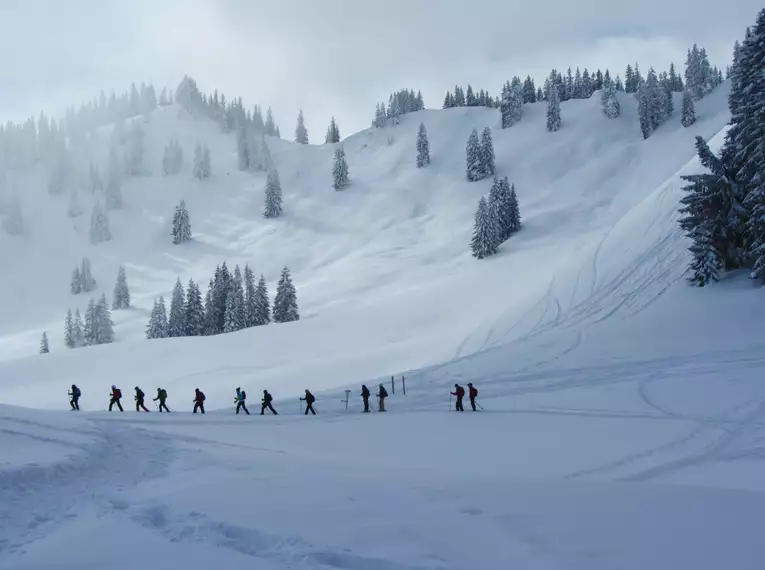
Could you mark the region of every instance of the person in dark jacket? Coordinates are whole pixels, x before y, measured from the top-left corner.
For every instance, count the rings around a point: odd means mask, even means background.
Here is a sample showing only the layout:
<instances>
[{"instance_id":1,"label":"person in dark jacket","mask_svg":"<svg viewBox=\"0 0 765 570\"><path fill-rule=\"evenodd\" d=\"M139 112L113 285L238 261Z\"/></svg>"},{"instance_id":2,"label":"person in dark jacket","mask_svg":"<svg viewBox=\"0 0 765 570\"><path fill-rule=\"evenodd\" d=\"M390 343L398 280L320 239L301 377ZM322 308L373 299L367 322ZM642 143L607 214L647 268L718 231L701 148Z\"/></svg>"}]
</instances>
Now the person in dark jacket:
<instances>
[{"instance_id":1,"label":"person in dark jacket","mask_svg":"<svg viewBox=\"0 0 765 570\"><path fill-rule=\"evenodd\" d=\"M74 384L71 387L71 392L68 393L71 397L70 403L71 409L79 411L78 401L81 395L80 389Z\"/></svg>"},{"instance_id":2,"label":"person in dark jacket","mask_svg":"<svg viewBox=\"0 0 765 570\"><path fill-rule=\"evenodd\" d=\"M157 397L152 400L155 401L159 401L159 412L162 413L163 409L169 413L170 411L166 405L167 394L166 390L162 388L157 388Z\"/></svg>"},{"instance_id":3,"label":"person in dark jacket","mask_svg":"<svg viewBox=\"0 0 765 570\"><path fill-rule=\"evenodd\" d=\"M386 412L385 405L385 399L387 398L388 394L385 388L382 383L379 386L378 394L379 408L379 412Z\"/></svg>"},{"instance_id":4,"label":"person in dark jacket","mask_svg":"<svg viewBox=\"0 0 765 570\"><path fill-rule=\"evenodd\" d=\"M264 415L265 410L268 409L275 415L278 415L271 403L273 398L267 390L264 390L263 393L261 415Z\"/></svg>"},{"instance_id":5,"label":"person in dark jacket","mask_svg":"<svg viewBox=\"0 0 765 570\"><path fill-rule=\"evenodd\" d=\"M307 415L310 410L313 415L316 415L313 405L315 398L310 392L307 388L305 391L305 398L300 398L300 400L306 402L306 406L305 415Z\"/></svg>"},{"instance_id":6,"label":"person in dark jacket","mask_svg":"<svg viewBox=\"0 0 765 570\"><path fill-rule=\"evenodd\" d=\"M478 390L474 387L472 383L468 383L470 404L472 408L473 411L477 411L476 408L476 404L475 400L478 394Z\"/></svg>"},{"instance_id":7,"label":"person in dark jacket","mask_svg":"<svg viewBox=\"0 0 765 570\"><path fill-rule=\"evenodd\" d=\"M203 392L202 393L197 387L195 390L195 395L193 413L197 413L198 408L202 414L205 414L204 406L205 396Z\"/></svg>"},{"instance_id":8,"label":"person in dark jacket","mask_svg":"<svg viewBox=\"0 0 765 570\"><path fill-rule=\"evenodd\" d=\"M112 385L111 399L108 410L111 411L114 404L116 404L121 412L124 412L120 402L121 396L122 398L121 390L114 385Z\"/></svg>"},{"instance_id":9,"label":"person in dark jacket","mask_svg":"<svg viewBox=\"0 0 765 570\"><path fill-rule=\"evenodd\" d=\"M455 391L450 394L457 397L456 406L456 411L464 411L462 400L463 400L465 392L463 388L459 384L455 384Z\"/></svg>"},{"instance_id":10,"label":"person in dark jacket","mask_svg":"<svg viewBox=\"0 0 765 570\"><path fill-rule=\"evenodd\" d=\"M369 402L370 392L366 386L367 385L362 385L362 390L361 395L363 400L364 406L364 412L366 413L370 412L369 406Z\"/></svg>"},{"instance_id":11,"label":"person in dark jacket","mask_svg":"<svg viewBox=\"0 0 765 570\"><path fill-rule=\"evenodd\" d=\"M237 404L236 409L236 414L239 414L240 409L243 409L247 415L250 415L247 409L245 404L246 396L246 392L242 391L240 387L236 388L236 396L234 402Z\"/></svg>"},{"instance_id":12,"label":"person in dark jacket","mask_svg":"<svg viewBox=\"0 0 765 570\"><path fill-rule=\"evenodd\" d=\"M147 412L150 412L145 406L144 401L145 397L145 393L137 386L135 386L135 391L136 411L138 412L142 409Z\"/></svg>"}]
</instances>

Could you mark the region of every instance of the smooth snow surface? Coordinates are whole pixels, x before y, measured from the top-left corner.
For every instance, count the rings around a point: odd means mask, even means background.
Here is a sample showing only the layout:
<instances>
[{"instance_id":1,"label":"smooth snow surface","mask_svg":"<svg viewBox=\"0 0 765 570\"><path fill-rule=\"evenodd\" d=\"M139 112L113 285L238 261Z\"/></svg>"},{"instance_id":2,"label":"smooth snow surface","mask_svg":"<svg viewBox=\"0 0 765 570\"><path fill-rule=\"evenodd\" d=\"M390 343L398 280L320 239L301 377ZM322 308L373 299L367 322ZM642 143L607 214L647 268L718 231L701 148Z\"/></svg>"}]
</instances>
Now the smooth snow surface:
<instances>
[{"instance_id":1,"label":"smooth snow surface","mask_svg":"<svg viewBox=\"0 0 765 570\"><path fill-rule=\"evenodd\" d=\"M49 197L42 182L22 196L28 235L0 238L0 259L8 271L0 284L0 540L0 567L17 570L57 568L273 568L381 570L441 569L670 570L761 569L765 560L765 382L762 290L741 275L701 290L683 283L687 244L676 224L682 174L698 171L692 137L702 135L718 150L727 118L727 84L697 104L698 123L682 129L678 112L645 142L639 132L633 96L621 94L622 118L610 121L600 113L599 97L562 103L563 128L555 134L544 130L545 105L526 105L522 122L503 132L495 110L461 108L404 115L399 126L361 132L344 140L352 185L339 193L331 189L332 145L305 146L269 139L284 191L284 217L265 221L261 215L265 177L236 171L235 139L211 123L186 120L175 107L158 110L145 126L153 175L125 183L125 209L110 213L113 242L88 245L89 204L76 223L65 216L69 196ZM283 264L291 267L302 320L205 338L142 340L153 298L169 296L177 275L206 287L214 267L225 259L230 268L246 262L268 279L271 297ZM498 172L516 185L524 226L493 258L477 261L468 252L475 207L492 182L464 182L465 145L471 129L492 126ZM119 263L125 265L135 309L114 312L116 343L68 351L62 344L65 309L84 308L89 297L69 295L69 275L84 255L89 255L99 287L110 298ZM398 383L384 413L360 414L359 386L364 381L371 388L406 374L407 395ZM173 414L137 414L132 406L133 385L141 385L150 401L159 385L167 389ZM162 149L171 134L180 138L187 162L178 178L158 175ZM194 241L173 247L168 222L181 198L189 207ZM452 385L476 382L483 411L449 412ZM212 149L213 177L201 183L190 178L192 148L198 138ZM415 169L415 138L421 120L428 129L432 164ZM234 388L247 389L252 417L233 415ZM113 382L123 388L125 413L104 411ZM318 416L304 417L297 398L308 387L316 394ZM73 382L82 388L81 412L67 412L66 391ZM279 415L259 417L260 391L272 392ZM207 415L189 414L196 386L207 393ZM43 329L51 338L51 354L34 355ZM109 129L91 147L104 161ZM340 400L352 389L349 412Z\"/></svg>"}]
</instances>

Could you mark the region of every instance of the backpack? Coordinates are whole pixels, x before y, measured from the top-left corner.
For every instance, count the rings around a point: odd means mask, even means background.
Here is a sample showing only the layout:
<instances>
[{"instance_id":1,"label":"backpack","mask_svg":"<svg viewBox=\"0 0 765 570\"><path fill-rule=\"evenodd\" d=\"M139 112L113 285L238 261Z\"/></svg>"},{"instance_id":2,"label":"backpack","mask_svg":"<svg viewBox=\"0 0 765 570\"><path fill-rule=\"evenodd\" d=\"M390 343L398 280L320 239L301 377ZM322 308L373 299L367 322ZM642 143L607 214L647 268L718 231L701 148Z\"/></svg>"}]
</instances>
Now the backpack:
<instances>
[{"instance_id":1,"label":"backpack","mask_svg":"<svg viewBox=\"0 0 765 570\"><path fill-rule=\"evenodd\" d=\"M243 389L241 392L241 399L243 402L246 398L246 393Z\"/></svg>"},{"instance_id":2,"label":"backpack","mask_svg":"<svg viewBox=\"0 0 765 570\"><path fill-rule=\"evenodd\" d=\"M199 401L205 401L206 398L203 392L200 391L199 394Z\"/></svg>"},{"instance_id":3,"label":"backpack","mask_svg":"<svg viewBox=\"0 0 765 570\"><path fill-rule=\"evenodd\" d=\"M388 394L385 388L381 386L379 396L385 398L383 397L388 397Z\"/></svg>"},{"instance_id":4,"label":"backpack","mask_svg":"<svg viewBox=\"0 0 765 570\"><path fill-rule=\"evenodd\" d=\"M73 396L77 397L78 399L81 395L81 392L79 388L75 386L73 392Z\"/></svg>"},{"instance_id":5,"label":"backpack","mask_svg":"<svg viewBox=\"0 0 765 570\"><path fill-rule=\"evenodd\" d=\"M143 399L145 396L144 392L140 389L138 389L136 393L137 398L139 399Z\"/></svg>"},{"instance_id":6,"label":"backpack","mask_svg":"<svg viewBox=\"0 0 765 570\"><path fill-rule=\"evenodd\" d=\"M306 401L309 405L313 403L315 401L315 397L310 393L309 392L306 396Z\"/></svg>"},{"instance_id":7,"label":"backpack","mask_svg":"<svg viewBox=\"0 0 765 570\"><path fill-rule=\"evenodd\" d=\"M160 400L164 400L168 397L167 396L166 390L162 389L161 388L158 395Z\"/></svg>"},{"instance_id":8,"label":"backpack","mask_svg":"<svg viewBox=\"0 0 765 570\"><path fill-rule=\"evenodd\" d=\"M118 388L115 388L113 392L113 397L116 399L120 399L122 395L121 392L122 391Z\"/></svg>"}]
</instances>

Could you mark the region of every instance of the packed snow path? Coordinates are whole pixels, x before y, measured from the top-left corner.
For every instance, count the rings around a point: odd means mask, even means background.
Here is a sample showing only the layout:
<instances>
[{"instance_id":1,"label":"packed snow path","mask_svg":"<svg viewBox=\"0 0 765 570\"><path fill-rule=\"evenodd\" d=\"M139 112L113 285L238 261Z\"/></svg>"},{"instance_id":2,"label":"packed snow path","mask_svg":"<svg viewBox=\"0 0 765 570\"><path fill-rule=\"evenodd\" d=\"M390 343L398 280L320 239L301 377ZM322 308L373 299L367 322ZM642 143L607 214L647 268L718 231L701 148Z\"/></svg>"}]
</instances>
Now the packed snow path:
<instances>
[{"instance_id":1,"label":"packed snow path","mask_svg":"<svg viewBox=\"0 0 765 570\"><path fill-rule=\"evenodd\" d=\"M479 384L484 412L447 412L448 392L438 407L416 391L389 397L388 414L361 414L357 396L346 414L334 394L319 395L316 417L299 415L297 400L277 402L278 416L259 416L257 401L250 401L250 417L220 410L201 415L122 412L43 412L0 407L0 443L9 453L0 464L0 568L135 568L138 563L153 568L278 568L386 570L419 569L677 569L761 568L765 553L760 531L765 523L765 387L750 371L765 367L765 351L724 352L707 358L642 361L606 367L560 368L533 382L519 381L509 393L492 397L492 383Z\"/></svg>"}]
</instances>

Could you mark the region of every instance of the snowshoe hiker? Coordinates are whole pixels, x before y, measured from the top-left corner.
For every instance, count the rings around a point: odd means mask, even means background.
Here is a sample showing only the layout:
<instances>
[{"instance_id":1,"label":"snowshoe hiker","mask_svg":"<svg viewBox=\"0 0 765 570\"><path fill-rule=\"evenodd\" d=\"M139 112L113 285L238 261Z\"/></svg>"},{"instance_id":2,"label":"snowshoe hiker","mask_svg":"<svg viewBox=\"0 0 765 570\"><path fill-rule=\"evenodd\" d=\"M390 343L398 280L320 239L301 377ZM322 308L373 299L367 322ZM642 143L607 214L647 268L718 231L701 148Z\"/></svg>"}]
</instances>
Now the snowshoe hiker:
<instances>
[{"instance_id":1,"label":"snowshoe hiker","mask_svg":"<svg viewBox=\"0 0 765 570\"><path fill-rule=\"evenodd\" d=\"M246 392L242 391L240 387L237 387L236 392L236 396L234 400L237 405L236 408L236 414L239 414L240 408L243 409L249 416L249 412L245 405L246 396Z\"/></svg>"},{"instance_id":2,"label":"snowshoe hiker","mask_svg":"<svg viewBox=\"0 0 765 570\"><path fill-rule=\"evenodd\" d=\"M455 391L450 394L457 397L456 406L456 411L464 411L462 401L465 393L464 389L459 384L455 384Z\"/></svg>"},{"instance_id":3,"label":"snowshoe hiker","mask_svg":"<svg viewBox=\"0 0 765 570\"><path fill-rule=\"evenodd\" d=\"M114 404L116 404L121 412L124 412L120 402L121 396L122 398L121 390L114 385L112 385L112 389L111 398L108 410L111 411Z\"/></svg>"},{"instance_id":4,"label":"snowshoe hiker","mask_svg":"<svg viewBox=\"0 0 765 570\"><path fill-rule=\"evenodd\" d=\"M477 411L476 408L476 402L475 400L478 394L478 390L474 387L472 383L468 383L469 391L469 396L470 404L472 408L473 411Z\"/></svg>"},{"instance_id":5,"label":"snowshoe hiker","mask_svg":"<svg viewBox=\"0 0 765 570\"><path fill-rule=\"evenodd\" d=\"M195 395L193 413L197 413L198 408L202 414L205 414L204 406L205 396L203 392L202 393L197 387L195 390Z\"/></svg>"},{"instance_id":6,"label":"snowshoe hiker","mask_svg":"<svg viewBox=\"0 0 765 570\"><path fill-rule=\"evenodd\" d=\"M265 410L268 409L274 414L272 415L278 415L271 403L273 398L267 390L263 390L263 395L261 413L260 415L264 415Z\"/></svg>"},{"instance_id":7,"label":"snowshoe hiker","mask_svg":"<svg viewBox=\"0 0 765 570\"><path fill-rule=\"evenodd\" d=\"M162 388L157 388L157 397L152 400L155 401L159 401L159 412L162 413L163 409L169 413L170 411L166 405L167 394L166 390Z\"/></svg>"},{"instance_id":8,"label":"snowshoe hiker","mask_svg":"<svg viewBox=\"0 0 765 570\"><path fill-rule=\"evenodd\" d=\"M142 409L147 412L151 411L147 409L144 404L145 394L138 386L135 386L135 391L136 411L138 412Z\"/></svg>"},{"instance_id":9,"label":"snowshoe hiker","mask_svg":"<svg viewBox=\"0 0 765 570\"><path fill-rule=\"evenodd\" d=\"M385 399L389 396L385 388L382 383L379 386L379 390L377 395L379 402L379 412L385 412Z\"/></svg>"},{"instance_id":10,"label":"snowshoe hiker","mask_svg":"<svg viewBox=\"0 0 765 570\"><path fill-rule=\"evenodd\" d=\"M300 398L301 401L306 401L306 406L305 415L307 415L310 410L313 415L317 415L313 407L313 402L315 401L315 397L311 394L309 390L305 389L305 398Z\"/></svg>"},{"instance_id":11,"label":"snowshoe hiker","mask_svg":"<svg viewBox=\"0 0 765 570\"><path fill-rule=\"evenodd\" d=\"M364 406L364 413L368 413L370 412L369 407L369 398L371 394L369 390L366 386L367 385L362 385L362 390L361 395L363 400Z\"/></svg>"},{"instance_id":12,"label":"snowshoe hiker","mask_svg":"<svg viewBox=\"0 0 765 570\"><path fill-rule=\"evenodd\" d=\"M70 405L72 410L79 410L78 401L81 395L81 391L74 383L71 387L71 392L68 392L68 394L71 398L70 401Z\"/></svg>"}]
</instances>

